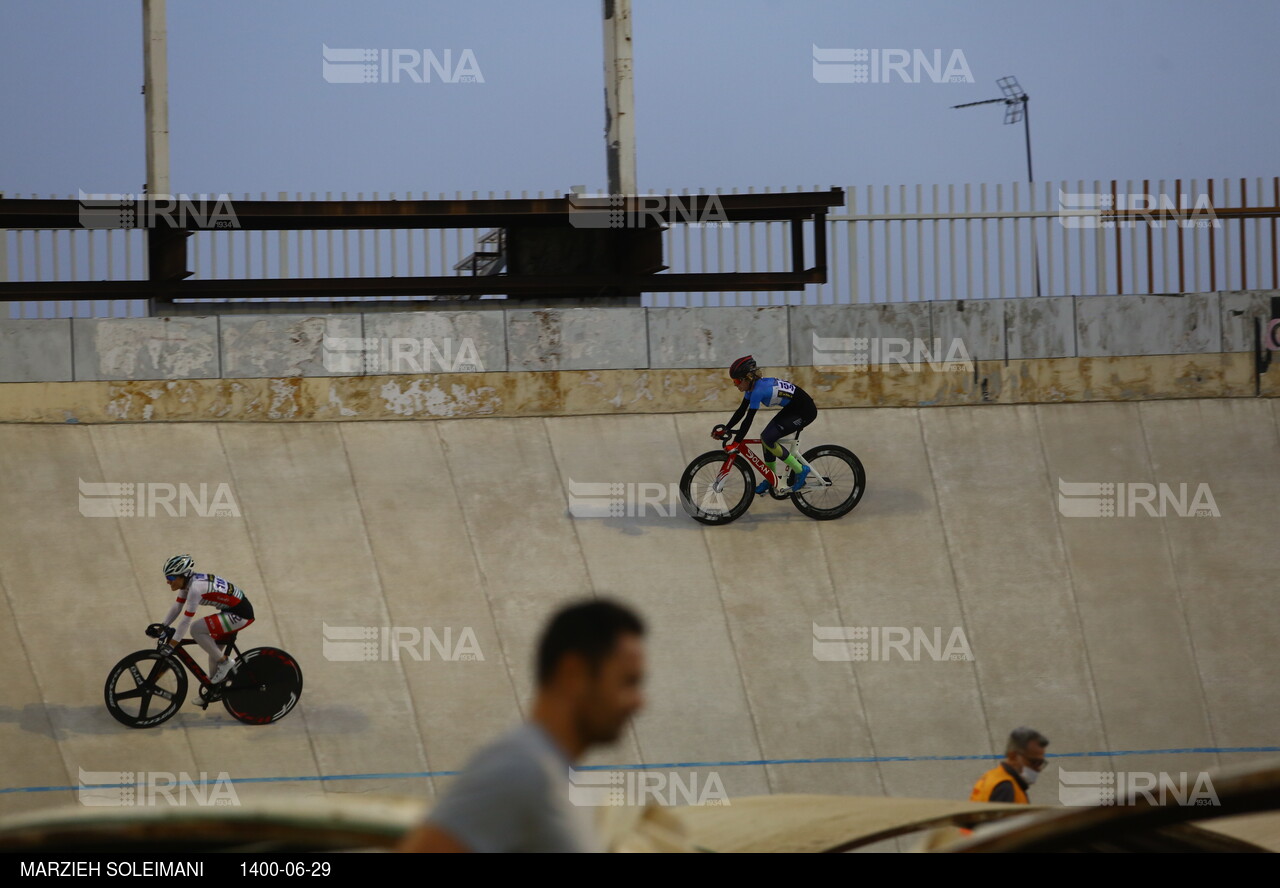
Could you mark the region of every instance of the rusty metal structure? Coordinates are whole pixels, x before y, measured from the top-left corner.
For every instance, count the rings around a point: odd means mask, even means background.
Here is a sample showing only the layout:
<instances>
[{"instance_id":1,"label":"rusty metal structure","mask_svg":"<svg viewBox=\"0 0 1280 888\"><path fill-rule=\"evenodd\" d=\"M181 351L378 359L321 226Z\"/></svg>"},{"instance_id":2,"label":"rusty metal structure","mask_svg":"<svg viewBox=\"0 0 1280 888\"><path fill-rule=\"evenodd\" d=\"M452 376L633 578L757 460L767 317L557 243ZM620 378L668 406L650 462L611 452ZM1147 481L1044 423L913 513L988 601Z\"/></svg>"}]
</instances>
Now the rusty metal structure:
<instances>
[{"instance_id":1,"label":"rusty metal structure","mask_svg":"<svg viewBox=\"0 0 1280 888\"><path fill-rule=\"evenodd\" d=\"M843 189L827 191L724 195L563 197L539 199L304 201L236 201L231 231L274 230L278 231L436 229L494 229L501 234L489 239L502 248L472 260L470 269L505 267L504 273L390 277L191 279L185 240L194 232L225 227L199 215L167 214L165 202L144 198L132 212L147 223L147 280L0 282L0 301L35 301L146 298L156 314L183 298L272 299L304 296L338 305L351 296L420 296L426 299L494 294L545 301L611 297L636 298L643 292L721 291L797 291L827 280L827 211L845 204ZM664 274L662 232L677 224L724 224L779 220L790 225L790 267L785 270ZM0 229L83 229L83 202L63 199L0 199ZM812 264L806 264L806 222L812 229ZM271 310L271 303L255 302L256 310Z\"/></svg>"}]
</instances>

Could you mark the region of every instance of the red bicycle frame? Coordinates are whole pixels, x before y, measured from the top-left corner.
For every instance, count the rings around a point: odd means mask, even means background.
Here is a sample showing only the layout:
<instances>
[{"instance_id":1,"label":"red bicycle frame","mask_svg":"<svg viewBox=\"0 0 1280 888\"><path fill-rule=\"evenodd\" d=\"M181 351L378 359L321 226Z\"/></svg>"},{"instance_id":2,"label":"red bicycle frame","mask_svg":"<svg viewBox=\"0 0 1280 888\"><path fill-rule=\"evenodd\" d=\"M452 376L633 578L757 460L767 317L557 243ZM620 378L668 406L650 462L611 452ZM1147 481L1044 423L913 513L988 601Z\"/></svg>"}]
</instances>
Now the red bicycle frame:
<instances>
[{"instance_id":1,"label":"red bicycle frame","mask_svg":"<svg viewBox=\"0 0 1280 888\"><path fill-rule=\"evenodd\" d=\"M183 639L175 649L171 656L184 664L197 679L200 684L206 687L213 687L206 673L184 648L195 643L193 639ZM224 641L219 645L226 645Z\"/></svg>"},{"instance_id":2,"label":"red bicycle frame","mask_svg":"<svg viewBox=\"0 0 1280 888\"><path fill-rule=\"evenodd\" d=\"M206 686L211 686L207 675L190 654L185 650L185 646L192 642L188 639L181 642L174 651L173 656L185 665L197 679L200 684Z\"/></svg>"},{"instance_id":3,"label":"red bicycle frame","mask_svg":"<svg viewBox=\"0 0 1280 888\"><path fill-rule=\"evenodd\" d=\"M766 465L763 460L746 445L762 443L761 439L745 439L740 442L725 444L724 448L727 454L727 459L716 479L717 483L726 478L732 469L734 458L739 455L743 456L769 483L771 487L776 487L776 476Z\"/></svg>"}]
</instances>

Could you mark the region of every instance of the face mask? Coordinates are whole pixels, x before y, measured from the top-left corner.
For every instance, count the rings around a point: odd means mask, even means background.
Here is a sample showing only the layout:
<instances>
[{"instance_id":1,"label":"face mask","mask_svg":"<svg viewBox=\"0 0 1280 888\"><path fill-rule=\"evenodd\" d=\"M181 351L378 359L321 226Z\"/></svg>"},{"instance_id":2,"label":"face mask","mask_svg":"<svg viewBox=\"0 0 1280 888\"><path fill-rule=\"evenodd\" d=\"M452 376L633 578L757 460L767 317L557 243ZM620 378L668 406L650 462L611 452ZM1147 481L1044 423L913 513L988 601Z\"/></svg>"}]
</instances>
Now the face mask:
<instances>
[{"instance_id":1,"label":"face mask","mask_svg":"<svg viewBox=\"0 0 1280 888\"><path fill-rule=\"evenodd\" d=\"M1024 781L1028 786L1033 785L1036 781L1038 777L1038 772L1028 767L1023 767L1020 772L1020 775Z\"/></svg>"}]
</instances>

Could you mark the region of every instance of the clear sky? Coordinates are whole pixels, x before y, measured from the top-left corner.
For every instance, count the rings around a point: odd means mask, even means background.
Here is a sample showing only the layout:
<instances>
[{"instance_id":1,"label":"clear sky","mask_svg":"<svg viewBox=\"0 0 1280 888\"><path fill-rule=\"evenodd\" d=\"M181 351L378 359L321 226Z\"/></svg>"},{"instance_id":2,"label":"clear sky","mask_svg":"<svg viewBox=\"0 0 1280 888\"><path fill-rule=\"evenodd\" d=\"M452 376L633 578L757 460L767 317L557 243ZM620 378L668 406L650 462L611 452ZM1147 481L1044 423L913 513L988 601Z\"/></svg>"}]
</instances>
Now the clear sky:
<instances>
[{"instance_id":1,"label":"clear sky","mask_svg":"<svg viewBox=\"0 0 1280 888\"><path fill-rule=\"evenodd\" d=\"M1078 0L1071 2L839 2L824 0L636 0L634 25L639 180L642 189L1014 181L1024 176L1021 127L1002 126L999 106L953 111L949 105L998 96L995 78L1014 73L1030 95L1036 179L1272 176L1279 173L1280 1ZM574 183L604 189L603 38L599 0L172 0L168 2L172 187L177 192L567 190ZM12 195L140 191L144 177L141 0L0 0L0 190ZM322 47L396 49L472 51L484 83L330 83L322 76ZM975 82L859 83L819 83L812 67L814 47L942 51L943 60L959 49Z\"/></svg>"}]
</instances>

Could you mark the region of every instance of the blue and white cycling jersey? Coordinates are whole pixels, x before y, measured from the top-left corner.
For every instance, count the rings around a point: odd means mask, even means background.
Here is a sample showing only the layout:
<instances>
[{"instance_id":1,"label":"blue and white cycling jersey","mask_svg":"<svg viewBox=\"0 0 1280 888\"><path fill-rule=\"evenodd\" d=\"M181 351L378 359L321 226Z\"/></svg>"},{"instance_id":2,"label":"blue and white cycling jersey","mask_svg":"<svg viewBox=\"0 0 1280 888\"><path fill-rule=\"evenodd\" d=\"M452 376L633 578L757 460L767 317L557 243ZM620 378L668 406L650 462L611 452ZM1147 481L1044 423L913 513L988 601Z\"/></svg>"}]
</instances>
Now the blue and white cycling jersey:
<instances>
[{"instance_id":1,"label":"blue and white cycling jersey","mask_svg":"<svg viewBox=\"0 0 1280 888\"><path fill-rule=\"evenodd\" d=\"M816 407L808 393L790 381L775 377L766 377L755 381L743 395L743 399L726 425L737 437L738 442L745 440L758 409L762 407L781 408L782 412L773 419L762 434L761 441L770 449L785 427L788 432L797 431L812 422L816 414ZM742 421L742 427L736 428L738 421Z\"/></svg>"},{"instance_id":2,"label":"blue and white cycling jersey","mask_svg":"<svg viewBox=\"0 0 1280 888\"><path fill-rule=\"evenodd\" d=\"M762 406L769 407L786 407L797 390L795 384L779 378L769 377L758 380L745 396L749 402L748 409L755 410Z\"/></svg>"}]
</instances>

